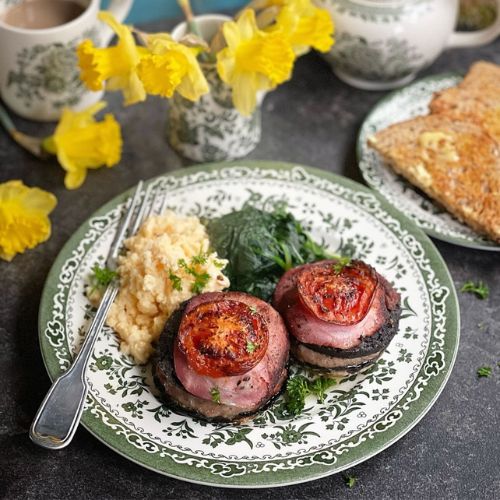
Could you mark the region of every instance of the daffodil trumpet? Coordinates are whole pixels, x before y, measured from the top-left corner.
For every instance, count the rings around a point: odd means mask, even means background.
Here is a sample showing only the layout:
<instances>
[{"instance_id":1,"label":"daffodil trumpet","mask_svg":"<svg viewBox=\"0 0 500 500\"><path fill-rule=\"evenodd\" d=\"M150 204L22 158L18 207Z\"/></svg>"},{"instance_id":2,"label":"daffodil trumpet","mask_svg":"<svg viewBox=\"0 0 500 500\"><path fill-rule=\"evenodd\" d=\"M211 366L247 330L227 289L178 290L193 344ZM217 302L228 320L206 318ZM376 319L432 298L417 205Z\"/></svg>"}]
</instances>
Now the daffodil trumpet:
<instances>
[{"instance_id":1,"label":"daffodil trumpet","mask_svg":"<svg viewBox=\"0 0 500 500\"><path fill-rule=\"evenodd\" d=\"M56 197L52 194L43 190L26 186L19 180L11 180L0 185L0 258L10 262L16 255L34 247L48 239L51 233L51 225L49 215L55 207L57 203Z\"/></svg>"}]
</instances>

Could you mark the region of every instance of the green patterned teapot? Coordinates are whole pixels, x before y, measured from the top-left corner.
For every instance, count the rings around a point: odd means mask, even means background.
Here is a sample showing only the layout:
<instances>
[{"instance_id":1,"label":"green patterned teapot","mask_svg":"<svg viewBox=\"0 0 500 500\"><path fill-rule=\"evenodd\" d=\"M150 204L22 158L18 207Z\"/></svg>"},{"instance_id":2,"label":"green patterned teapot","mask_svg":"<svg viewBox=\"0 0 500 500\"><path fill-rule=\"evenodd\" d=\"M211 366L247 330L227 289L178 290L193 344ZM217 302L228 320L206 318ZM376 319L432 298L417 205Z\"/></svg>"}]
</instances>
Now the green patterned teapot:
<instances>
[{"instance_id":1,"label":"green patterned teapot","mask_svg":"<svg viewBox=\"0 0 500 500\"><path fill-rule=\"evenodd\" d=\"M500 33L500 14L492 26L480 31L468 33L454 32L458 14L459 0L323 0L319 3L329 10L336 26L336 43L326 57L338 77L350 85L367 90L382 90L396 88L410 82L419 70L429 65L447 48L452 48L483 45L492 42Z\"/></svg>"}]
</instances>

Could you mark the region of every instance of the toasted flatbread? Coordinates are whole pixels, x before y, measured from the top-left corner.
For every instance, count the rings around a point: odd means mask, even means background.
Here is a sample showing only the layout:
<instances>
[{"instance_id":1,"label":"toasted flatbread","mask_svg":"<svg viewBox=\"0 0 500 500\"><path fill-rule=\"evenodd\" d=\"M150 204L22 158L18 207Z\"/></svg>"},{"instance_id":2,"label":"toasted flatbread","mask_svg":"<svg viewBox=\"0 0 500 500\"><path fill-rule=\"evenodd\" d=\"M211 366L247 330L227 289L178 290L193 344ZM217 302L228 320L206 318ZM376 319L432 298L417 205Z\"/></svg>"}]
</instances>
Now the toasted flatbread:
<instances>
[{"instance_id":1,"label":"toasted flatbread","mask_svg":"<svg viewBox=\"0 0 500 500\"><path fill-rule=\"evenodd\" d=\"M377 133L369 139L369 145L379 152L398 174L403 176L443 206L451 213L477 231L500 243L500 145L476 123L459 121L444 114L437 114L420 117L393 125Z\"/></svg>"}]
</instances>

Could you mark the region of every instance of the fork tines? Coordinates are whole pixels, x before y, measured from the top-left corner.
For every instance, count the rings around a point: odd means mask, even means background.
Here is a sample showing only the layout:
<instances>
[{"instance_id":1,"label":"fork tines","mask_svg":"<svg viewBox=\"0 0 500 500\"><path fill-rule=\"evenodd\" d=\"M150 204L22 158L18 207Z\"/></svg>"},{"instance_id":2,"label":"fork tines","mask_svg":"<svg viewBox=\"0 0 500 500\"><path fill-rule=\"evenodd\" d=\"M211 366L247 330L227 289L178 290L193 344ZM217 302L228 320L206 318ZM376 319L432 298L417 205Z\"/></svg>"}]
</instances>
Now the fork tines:
<instances>
[{"instance_id":1,"label":"fork tines","mask_svg":"<svg viewBox=\"0 0 500 500\"><path fill-rule=\"evenodd\" d=\"M153 183L149 184L144 193L144 182L140 181L128 203L126 212L116 233L110 249L106 263L106 267L112 269L116 269L116 260L120 252L124 240L129 237L135 234L145 219L154 213L154 206L159 190L158 186L153 187ZM142 200L139 206L138 205L142 196Z\"/></svg>"}]
</instances>

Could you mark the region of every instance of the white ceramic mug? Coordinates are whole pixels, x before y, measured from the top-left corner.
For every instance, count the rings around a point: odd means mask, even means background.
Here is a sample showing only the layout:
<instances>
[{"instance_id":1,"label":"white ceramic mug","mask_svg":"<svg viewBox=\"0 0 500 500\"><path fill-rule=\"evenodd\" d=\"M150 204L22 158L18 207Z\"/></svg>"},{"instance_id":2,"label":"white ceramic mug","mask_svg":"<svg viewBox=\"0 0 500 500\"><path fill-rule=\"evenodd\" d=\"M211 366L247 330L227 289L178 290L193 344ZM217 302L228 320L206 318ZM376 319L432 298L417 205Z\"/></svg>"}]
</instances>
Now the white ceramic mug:
<instances>
[{"instance_id":1,"label":"white ceramic mug","mask_svg":"<svg viewBox=\"0 0 500 500\"><path fill-rule=\"evenodd\" d=\"M80 41L86 38L91 38L96 46L106 46L114 33L96 18L100 8L100 0L77 0L85 9L78 17L64 24L46 29L28 29L12 26L0 20L0 95L9 108L22 117L40 121L49 121L58 119L64 106L69 106L75 109L82 109L102 98L102 92L89 92L80 80L75 48ZM119 21L123 21L130 10L133 0L111 0L108 9ZM23 0L0 0L0 15L13 6Z\"/></svg>"},{"instance_id":2,"label":"white ceramic mug","mask_svg":"<svg viewBox=\"0 0 500 500\"><path fill-rule=\"evenodd\" d=\"M330 63L336 75L344 81L355 87L370 90L384 90L398 87L407 83L413 79L418 71L432 63L446 48L468 47L488 44L500 34L500 0L497 0L498 14L495 23L489 28L475 32L460 33L455 31L460 0L321 0L321 4L329 10L334 21L336 30L336 43L325 57Z\"/></svg>"}]
</instances>

